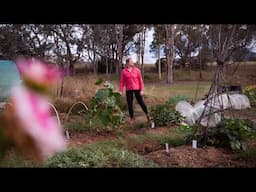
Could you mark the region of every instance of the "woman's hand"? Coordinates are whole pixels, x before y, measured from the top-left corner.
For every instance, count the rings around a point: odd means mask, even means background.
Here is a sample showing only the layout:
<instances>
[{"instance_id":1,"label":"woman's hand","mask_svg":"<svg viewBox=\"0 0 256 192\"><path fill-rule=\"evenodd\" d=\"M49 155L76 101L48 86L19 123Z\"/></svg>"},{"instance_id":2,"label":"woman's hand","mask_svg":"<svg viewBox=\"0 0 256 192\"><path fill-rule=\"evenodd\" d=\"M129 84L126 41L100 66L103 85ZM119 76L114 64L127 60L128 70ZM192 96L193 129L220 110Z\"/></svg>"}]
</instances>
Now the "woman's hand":
<instances>
[{"instance_id":1,"label":"woman's hand","mask_svg":"<svg viewBox=\"0 0 256 192\"><path fill-rule=\"evenodd\" d=\"M144 95L144 91L140 91L140 95L143 96Z\"/></svg>"}]
</instances>

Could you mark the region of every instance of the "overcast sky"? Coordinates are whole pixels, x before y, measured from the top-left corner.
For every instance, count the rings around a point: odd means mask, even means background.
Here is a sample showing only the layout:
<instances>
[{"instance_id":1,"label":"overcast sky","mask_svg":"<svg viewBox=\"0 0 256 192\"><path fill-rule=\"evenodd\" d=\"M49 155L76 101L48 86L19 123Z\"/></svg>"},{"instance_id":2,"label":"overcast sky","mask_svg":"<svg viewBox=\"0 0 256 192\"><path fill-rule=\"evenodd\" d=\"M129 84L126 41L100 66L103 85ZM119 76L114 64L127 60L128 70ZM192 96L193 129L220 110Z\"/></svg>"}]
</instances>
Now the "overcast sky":
<instances>
[{"instance_id":1,"label":"overcast sky","mask_svg":"<svg viewBox=\"0 0 256 192\"><path fill-rule=\"evenodd\" d=\"M157 58L155 58L153 53L150 53L150 45L153 40L153 35L154 31L152 28L151 30L147 30L145 36L145 45L144 62L146 64L152 64L156 62ZM130 56L134 59L132 60L137 61L137 57L135 53L131 53Z\"/></svg>"},{"instance_id":2,"label":"overcast sky","mask_svg":"<svg viewBox=\"0 0 256 192\"><path fill-rule=\"evenodd\" d=\"M151 30L147 30L146 33L145 51L144 59L144 63L147 64L151 64L155 63L157 59L158 58L154 57L154 54L152 53L150 53L150 45L153 40L153 35L154 31L152 28ZM256 41L254 41L254 45L252 47L251 51L256 52ZM135 62L137 59L136 54L131 54L131 55ZM161 53L161 57L164 57L164 54L162 50ZM194 56L198 54L198 51L197 51L192 55ZM180 58L178 57L180 56L176 55L177 58Z\"/></svg>"}]
</instances>

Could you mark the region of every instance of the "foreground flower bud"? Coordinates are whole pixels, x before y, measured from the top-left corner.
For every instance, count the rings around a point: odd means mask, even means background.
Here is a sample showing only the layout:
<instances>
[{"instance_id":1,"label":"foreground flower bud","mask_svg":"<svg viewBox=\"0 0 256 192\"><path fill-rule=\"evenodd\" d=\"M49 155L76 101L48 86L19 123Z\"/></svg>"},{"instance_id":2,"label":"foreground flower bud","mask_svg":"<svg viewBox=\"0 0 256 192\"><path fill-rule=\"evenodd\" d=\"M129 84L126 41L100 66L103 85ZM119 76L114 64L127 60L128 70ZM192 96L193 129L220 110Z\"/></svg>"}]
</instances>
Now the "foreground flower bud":
<instances>
[{"instance_id":1,"label":"foreground flower bud","mask_svg":"<svg viewBox=\"0 0 256 192\"><path fill-rule=\"evenodd\" d=\"M56 83L60 80L63 75L59 69L56 66L45 63L37 59L33 58L26 59L22 58L16 60L16 64L25 85L31 89L32 89L38 92L45 92L48 88Z\"/></svg>"},{"instance_id":2,"label":"foreground flower bud","mask_svg":"<svg viewBox=\"0 0 256 192\"><path fill-rule=\"evenodd\" d=\"M23 149L29 149L42 159L45 159L50 157L56 153L65 150L66 146L66 142L62 128L58 124L57 119L51 115L51 109L46 98L42 96L23 87L17 87L12 90L11 100L12 104L12 110L11 108L13 114L9 113L9 123L12 123L15 121L16 123L12 124L14 127L9 126L9 135L15 144L19 147ZM10 122L12 119L13 118L13 122Z\"/></svg>"}]
</instances>

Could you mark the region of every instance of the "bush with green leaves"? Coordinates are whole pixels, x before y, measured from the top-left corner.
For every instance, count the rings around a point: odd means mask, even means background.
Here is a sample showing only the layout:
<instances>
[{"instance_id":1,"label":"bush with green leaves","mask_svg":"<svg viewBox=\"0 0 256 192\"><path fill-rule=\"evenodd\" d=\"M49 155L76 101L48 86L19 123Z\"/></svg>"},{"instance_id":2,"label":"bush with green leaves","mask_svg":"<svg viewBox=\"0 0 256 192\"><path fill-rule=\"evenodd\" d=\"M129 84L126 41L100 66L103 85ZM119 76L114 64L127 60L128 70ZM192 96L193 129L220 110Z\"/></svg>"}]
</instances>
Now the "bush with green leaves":
<instances>
[{"instance_id":1,"label":"bush with green leaves","mask_svg":"<svg viewBox=\"0 0 256 192\"><path fill-rule=\"evenodd\" d=\"M102 167L126 167L124 168L133 167L159 167L153 161L147 160L138 154L132 152L128 150L116 148L117 147L109 148L107 147L106 151L104 147L98 148L98 147L93 150L89 148L90 149L82 148L77 148L68 150L67 152L56 155L48 161L45 165L47 167L51 167L68 168L73 167L84 168L93 167L97 168Z\"/></svg>"},{"instance_id":2,"label":"bush with green leaves","mask_svg":"<svg viewBox=\"0 0 256 192\"><path fill-rule=\"evenodd\" d=\"M156 126L162 126L173 125L179 123L183 120L183 118L179 112L174 109L174 108L169 105L165 104L161 105L156 105L151 107L150 110L150 115L151 115Z\"/></svg>"},{"instance_id":3,"label":"bush with green leaves","mask_svg":"<svg viewBox=\"0 0 256 192\"><path fill-rule=\"evenodd\" d=\"M185 101L183 100L188 101L189 98L186 96L180 95L176 95L178 96L173 96L168 99L167 104L173 106L174 106L180 101Z\"/></svg>"},{"instance_id":4,"label":"bush with green leaves","mask_svg":"<svg viewBox=\"0 0 256 192\"><path fill-rule=\"evenodd\" d=\"M189 136L191 136L193 131L196 127L196 125L181 125L175 129L177 130L177 131L185 135L185 138L191 137ZM189 139L186 139L186 141L187 140Z\"/></svg>"},{"instance_id":5,"label":"bush with green leaves","mask_svg":"<svg viewBox=\"0 0 256 192\"><path fill-rule=\"evenodd\" d=\"M249 85L251 86L247 86L243 89L243 93L249 98L250 102L250 103L252 106L256 106L256 85Z\"/></svg>"},{"instance_id":6,"label":"bush with green leaves","mask_svg":"<svg viewBox=\"0 0 256 192\"><path fill-rule=\"evenodd\" d=\"M124 113L120 110L121 104L121 96L118 92L114 92L114 88L113 84L109 83L105 83L103 88L99 89L95 95L92 99L92 102L90 107L90 111L87 115L87 117L89 121L89 126L92 127L103 128L111 129L117 127L123 123L124 123Z\"/></svg>"},{"instance_id":7,"label":"bush with green leaves","mask_svg":"<svg viewBox=\"0 0 256 192\"><path fill-rule=\"evenodd\" d=\"M166 58L160 58L160 61L161 71L164 72L166 71ZM158 70L158 68L159 58L155 63L156 70Z\"/></svg>"},{"instance_id":8,"label":"bush with green leaves","mask_svg":"<svg viewBox=\"0 0 256 192\"><path fill-rule=\"evenodd\" d=\"M247 138L248 139L256 136L256 127L254 123L251 120L247 119L223 119L217 126L213 128L209 128L207 135L207 144L210 145L225 147L231 148L233 150L242 150L244 151L248 148L245 142ZM197 132L194 136L195 137L190 137L190 139L197 139L200 146L204 141L204 135L201 133Z\"/></svg>"},{"instance_id":9,"label":"bush with green leaves","mask_svg":"<svg viewBox=\"0 0 256 192\"><path fill-rule=\"evenodd\" d=\"M104 80L101 78L100 78L96 80L95 85L99 85L102 84Z\"/></svg>"}]
</instances>

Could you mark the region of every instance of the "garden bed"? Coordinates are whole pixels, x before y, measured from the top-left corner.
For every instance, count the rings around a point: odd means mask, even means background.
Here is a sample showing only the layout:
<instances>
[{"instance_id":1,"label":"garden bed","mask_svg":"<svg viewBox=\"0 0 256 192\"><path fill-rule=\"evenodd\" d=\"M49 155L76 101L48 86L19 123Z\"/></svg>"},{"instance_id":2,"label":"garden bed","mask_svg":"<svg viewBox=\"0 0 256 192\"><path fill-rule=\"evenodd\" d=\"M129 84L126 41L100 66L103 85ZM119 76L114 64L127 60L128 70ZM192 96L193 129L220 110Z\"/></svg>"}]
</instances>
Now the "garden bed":
<instances>
[{"instance_id":1,"label":"garden bed","mask_svg":"<svg viewBox=\"0 0 256 192\"><path fill-rule=\"evenodd\" d=\"M244 160L240 160L236 159L236 154L228 150L221 148L212 147L212 146L204 148L199 148L195 149L190 146L179 146L174 148L170 148L168 153L164 150L155 151L144 156L147 159L153 160L154 162L158 164L162 167L172 167L201 168L215 168L236 167L256 167L256 161L249 162Z\"/></svg>"}]
</instances>

